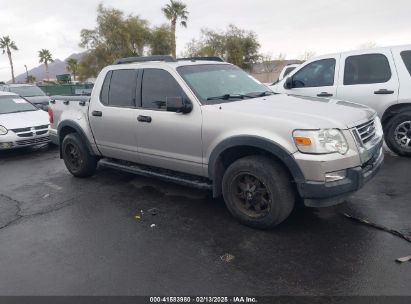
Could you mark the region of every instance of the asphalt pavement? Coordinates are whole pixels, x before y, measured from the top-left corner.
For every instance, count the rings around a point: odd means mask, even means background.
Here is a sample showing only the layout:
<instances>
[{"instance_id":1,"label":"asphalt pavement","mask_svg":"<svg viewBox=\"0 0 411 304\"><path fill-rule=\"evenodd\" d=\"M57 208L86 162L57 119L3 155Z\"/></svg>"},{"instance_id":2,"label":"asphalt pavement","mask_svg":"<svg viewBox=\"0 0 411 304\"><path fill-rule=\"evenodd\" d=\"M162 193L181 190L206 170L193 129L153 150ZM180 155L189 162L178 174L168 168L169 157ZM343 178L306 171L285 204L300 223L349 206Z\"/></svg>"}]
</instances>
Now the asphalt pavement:
<instances>
[{"instance_id":1,"label":"asphalt pavement","mask_svg":"<svg viewBox=\"0 0 411 304\"><path fill-rule=\"evenodd\" d=\"M272 231L260 231L246 227L236 222L227 211L222 200L213 200L209 193L99 167L96 176L88 179L78 179L71 176L60 159L56 148L44 148L0 153L0 295L257 295L411 295L411 262L400 264L395 262L396 258L411 255L411 244L399 237L343 217L343 212L395 230L411 237L411 160L388 154L382 170L377 177L342 205L323 209L298 208L287 221Z\"/></svg>"}]
</instances>

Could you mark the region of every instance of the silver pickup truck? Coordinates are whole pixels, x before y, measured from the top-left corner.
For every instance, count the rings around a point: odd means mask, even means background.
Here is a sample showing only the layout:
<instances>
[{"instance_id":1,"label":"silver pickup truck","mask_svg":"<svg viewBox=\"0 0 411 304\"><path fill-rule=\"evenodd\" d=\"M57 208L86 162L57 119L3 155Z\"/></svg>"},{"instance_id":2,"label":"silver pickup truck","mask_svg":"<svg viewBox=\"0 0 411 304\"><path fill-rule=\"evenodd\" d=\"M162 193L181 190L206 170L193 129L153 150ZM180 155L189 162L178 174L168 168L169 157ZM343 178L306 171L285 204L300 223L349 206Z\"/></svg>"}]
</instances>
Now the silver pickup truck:
<instances>
[{"instance_id":1,"label":"silver pickup truck","mask_svg":"<svg viewBox=\"0 0 411 304\"><path fill-rule=\"evenodd\" d=\"M377 173L383 161L382 143L383 134L380 121L374 110L357 104L328 99L297 97L275 94L242 70L217 58L194 58L177 60L170 56L154 56L150 57L124 58L103 69L98 77L90 99L66 97L52 99L49 109L52 141L60 146L60 154L70 172L79 178L94 175L97 164L147 176L151 176L212 191L215 198L222 195L230 212L242 223L259 228L272 228L288 218L296 203L303 202L306 206L323 207L341 203L350 194L358 190Z\"/></svg>"}]
</instances>

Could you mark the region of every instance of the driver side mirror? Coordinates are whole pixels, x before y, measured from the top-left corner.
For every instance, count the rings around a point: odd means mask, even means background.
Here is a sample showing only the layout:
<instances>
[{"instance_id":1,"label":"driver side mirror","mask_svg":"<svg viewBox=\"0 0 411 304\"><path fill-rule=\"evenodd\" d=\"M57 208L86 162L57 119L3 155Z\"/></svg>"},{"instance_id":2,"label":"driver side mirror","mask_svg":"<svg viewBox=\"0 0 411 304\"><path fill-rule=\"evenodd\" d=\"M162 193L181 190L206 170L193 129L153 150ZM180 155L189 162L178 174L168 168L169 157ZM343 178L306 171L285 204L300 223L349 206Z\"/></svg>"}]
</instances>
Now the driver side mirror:
<instances>
[{"instance_id":1,"label":"driver side mirror","mask_svg":"<svg viewBox=\"0 0 411 304\"><path fill-rule=\"evenodd\" d=\"M170 112L173 112L186 114L191 112L192 110L192 104L184 99L184 98L180 96L181 97L167 97L166 100L166 110Z\"/></svg>"},{"instance_id":2,"label":"driver side mirror","mask_svg":"<svg viewBox=\"0 0 411 304\"><path fill-rule=\"evenodd\" d=\"M290 89L294 88L293 87L293 81L292 77L287 77L285 82L284 84L284 88L289 90Z\"/></svg>"}]
</instances>

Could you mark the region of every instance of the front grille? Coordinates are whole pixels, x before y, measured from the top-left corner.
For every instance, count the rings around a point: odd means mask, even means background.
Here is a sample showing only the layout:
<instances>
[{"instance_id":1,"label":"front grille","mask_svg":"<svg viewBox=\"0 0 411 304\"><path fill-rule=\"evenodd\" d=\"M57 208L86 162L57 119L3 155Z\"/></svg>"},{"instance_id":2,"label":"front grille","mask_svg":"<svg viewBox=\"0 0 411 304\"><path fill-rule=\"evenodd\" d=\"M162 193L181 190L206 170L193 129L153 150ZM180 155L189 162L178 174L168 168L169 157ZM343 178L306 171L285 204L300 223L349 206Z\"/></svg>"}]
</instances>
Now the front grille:
<instances>
[{"instance_id":1,"label":"front grille","mask_svg":"<svg viewBox=\"0 0 411 304\"><path fill-rule=\"evenodd\" d=\"M16 134L20 137L31 137L35 134L33 132L29 132L27 133L22 133Z\"/></svg>"},{"instance_id":2,"label":"front grille","mask_svg":"<svg viewBox=\"0 0 411 304\"><path fill-rule=\"evenodd\" d=\"M29 127L25 128L21 128L11 129L17 136L27 138L27 137L31 137L35 135L42 135L47 133L49 125L41 125L39 126Z\"/></svg>"},{"instance_id":3,"label":"front grille","mask_svg":"<svg viewBox=\"0 0 411 304\"><path fill-rule=\"evenodd\" d=\"M34 127L36 130L45 129L47 129L49 125L40 125L42 126L38 126Z\"/></svg>"},{"instance_id":4,"label":"front grille","mask_svg":"<svg viewBox=\"0 0 411 304\"><path fill-rule=\"evenodd\" d=\"M46 143L50 141L50 139L47 135L46 137L30 139L26 140L21 140L16 142L17 145L20 146L30 145L35 144L39 144Z\"/></svg>"},{"instance_id":5,"label":"front grille","mask_svg":"<svg viewBox=\"0 0 411 304\"><path fill-rule=\"evenodd\" d=\"M376 128L374 119L369 121L356 127L356 130L360 139L363 144L365 144L373 140L376 135Z\"/></svg>"},{"instance_id":6,"label":"front grille","mask_svg":"<svg viewBox=\"0 0 411 304\"><path fill-rule=\"evenodd\" d=\"M21 128L11 129L12 131L16 133L24 132L28 132L32 129L29 127L27 128Z\"/></svg>"}]
</instances>

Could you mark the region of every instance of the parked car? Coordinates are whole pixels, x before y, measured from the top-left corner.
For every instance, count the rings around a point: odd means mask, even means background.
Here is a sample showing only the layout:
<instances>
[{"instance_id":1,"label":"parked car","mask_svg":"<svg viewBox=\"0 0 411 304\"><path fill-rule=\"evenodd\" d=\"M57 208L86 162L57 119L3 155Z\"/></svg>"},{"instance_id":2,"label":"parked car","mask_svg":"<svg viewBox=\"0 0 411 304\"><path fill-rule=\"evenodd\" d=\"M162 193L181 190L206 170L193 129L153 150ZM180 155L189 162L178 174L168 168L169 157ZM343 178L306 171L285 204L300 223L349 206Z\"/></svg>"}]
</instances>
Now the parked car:
<instances>
[{"instance_id":1,"label":"parked car","mask_svg":"<svg viewBox=\"0 0 411 304\"><path fill-rule=\"evenodd\" d=\"M0 86L0 91L12 92L17 94L23 97L28 100L37 107L47 112L49 102L51 98L45 94L40 88L34 85L28 84L8 84Z\"/></svg>"},{"instance_id":2,"label":"parked car","mask_svg":"<svg viewBox=\"0 0 411 304\"><path fill-rule=\"evenodd\" d=\"M0 150L5 150L33 146L43 144L50 142L49 133L49 121L47 113L38 109L28 101L16 94L9 92L0 92Z\"/></svg>"},{"instance_id":3,"label":"parked car","mask_svg":"<svg viewBox=\"0 0 411 304\"><path fill-rule=\"evenodd\" d=\"M288 64L290 65L286 65L282 70L279 76L278 82L279 81L281 81L283 79L299 66L302 64Z\"/></svg>"},{"instance_id":4,"label":"parked car","mask_svg":"<svg viewBox=\"0 0 411 304\"><path fill-rule=\"evenodd\" d=\"M385 140L390 149L403 156L411 156L411 45L379 48L346 52L318 57L307 62L294 70L289 77L270 87L274 92L298 95L332 98L360 103L375 109L382 121L385 133Z\"/></svg>"},{"instance_id":5,"label":"parked car","mask_svg":"<svg viewBox=\"0 0 411 304\"><path fill-rule=\"evenodd\" d=\"M60 145L60 152L67 168L76 177L86 177L94 174L97 164L126 171L212 190L214 197L222 195L230 212L242 223L259 228L271 228L285 220L291 212L296 201L302 198L307 206L323 207L340 203L350 194L359 189L377 173L383 161L382 144L382 127L375 111L367 107L346 102L329 102L319 98L301 98L284 95L275 95L262 84L236 66L215 59L199 58L176 61L171 55L122 59L101 71L89 100L68 97L50 101L51 137L53 142Z\"/></svg>"},{"instance_id":6,"label":"parked car","mask_svg":"<svg viewBox=\"0 0 411 304\"><path fill-rule=\"evenodd\" d=\"M270 86L269 87L274 85L280 81L289 74L297 67L301 64L286 64L288 65L284 66L279 75L279 77L273 84L272 82L268 83L264 83L266 86Z\"/></svg>"}]
</instances>

